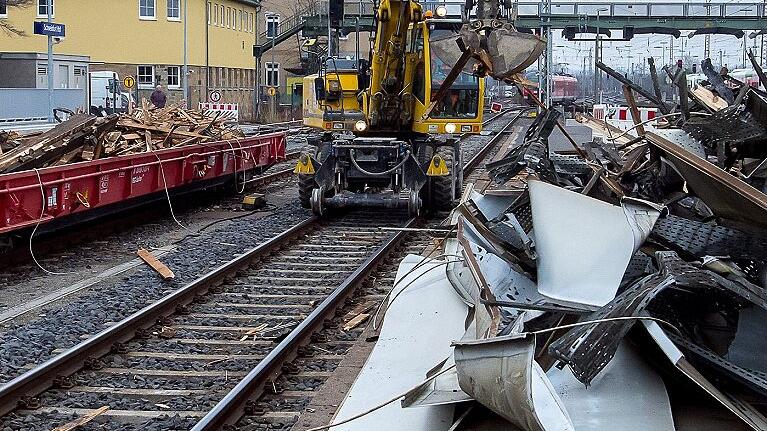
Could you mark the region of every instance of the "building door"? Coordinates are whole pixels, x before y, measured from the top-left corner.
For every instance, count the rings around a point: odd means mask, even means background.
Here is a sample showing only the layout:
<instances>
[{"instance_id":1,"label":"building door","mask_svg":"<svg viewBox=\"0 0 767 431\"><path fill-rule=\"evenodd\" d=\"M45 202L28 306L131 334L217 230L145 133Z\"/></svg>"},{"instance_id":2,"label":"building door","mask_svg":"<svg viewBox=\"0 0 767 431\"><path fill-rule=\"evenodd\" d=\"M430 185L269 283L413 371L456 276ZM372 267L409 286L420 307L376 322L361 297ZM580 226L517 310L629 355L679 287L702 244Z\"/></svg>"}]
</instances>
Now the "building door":
<instances>
[{"instance_id":1,"label":"building door","mask_svg":"<svg viewBox=\"0 0 767 431\"><path fill-rule=\"evenodd\" d=\"M57 88L69 88L69 65L58 65L58 72L54 79L56 79L55 86Z\"/></svg>"},{"instance_id":2,"label":"building door","mask_svg":"<svg viewBox=\"0 0 767 431\"><path fill-rule=\"evenodd\" d=\"M48 84L47 77L47 65L43 64L38 64L37 67L36 80L37 84L37 88L47 88Z\"/></svg>"}]
</instances>

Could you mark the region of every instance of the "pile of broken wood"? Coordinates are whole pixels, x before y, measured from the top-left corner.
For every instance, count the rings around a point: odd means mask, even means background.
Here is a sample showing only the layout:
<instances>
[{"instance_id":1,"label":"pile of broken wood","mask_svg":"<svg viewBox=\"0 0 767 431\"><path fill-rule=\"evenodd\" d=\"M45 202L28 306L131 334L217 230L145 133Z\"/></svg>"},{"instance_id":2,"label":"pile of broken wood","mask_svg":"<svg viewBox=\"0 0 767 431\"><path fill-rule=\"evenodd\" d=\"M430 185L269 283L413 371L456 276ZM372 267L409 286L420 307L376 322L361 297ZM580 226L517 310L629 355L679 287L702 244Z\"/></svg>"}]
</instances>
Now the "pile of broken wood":
<instances>
[{"instance_id":1,"label":"pile of broken wood","mask_svg":"<svg viewBox=\"0 0 767 431\"><path fill-rule=\"evenodd\" d=\"M225 119L209 116L199 111L185 109L175 104L161 109L152 108L145 102L142 109L136 109L130 114L115 114L104 117L96 117L85 114L76 114L50 130L22 136L14 132L0 132L0 173L16 172L29 169L60 165L188 145L244 137L237 128L225 124Z\"/></svg>"}]
</instances>

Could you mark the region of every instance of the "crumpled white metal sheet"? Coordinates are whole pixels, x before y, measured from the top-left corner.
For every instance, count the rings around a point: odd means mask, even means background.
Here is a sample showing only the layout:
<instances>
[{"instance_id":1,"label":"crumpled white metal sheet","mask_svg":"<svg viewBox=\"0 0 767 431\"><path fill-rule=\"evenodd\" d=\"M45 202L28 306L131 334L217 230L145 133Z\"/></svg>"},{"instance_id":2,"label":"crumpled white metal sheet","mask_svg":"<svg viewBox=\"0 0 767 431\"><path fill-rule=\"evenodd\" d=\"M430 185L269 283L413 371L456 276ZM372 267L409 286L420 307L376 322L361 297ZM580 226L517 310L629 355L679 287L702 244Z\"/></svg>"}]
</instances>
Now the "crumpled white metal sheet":
<instances>
[{"instance_id":1,"label":"crumpled white metal sheet","mask_svg":"<svg viewBox=\"0 0 767 431\"><path fill-rule=\"evenodd\" d=\"M465 331L465 323L469 308L460 298L448 281L444 270L429 270L440 263L433 261L421 266L411 274L405 276L424 256L409 255L401 262L395 280L405 279L397 284L390 297L397 299L390 303L378 340L371 354L336 415L334 423L362 412L412 388L426 379L428 371L452 354L451 341L461 338ZM332 428L333 431L439 431L449 429L453 421L454 407L449 405L407 409L395 402L350 423ZM418 279L398 296L398 292L414 278Z\"/></svg>"},{"instance_id":2,"label":"crumpled white metal sheet","mask_svg":"<svg viewBox=\"0 0 767 431\"><path fill-rule=\"evenodd\" d=\"M633 254L645 240L661 212L657 205L638 200L627 200L619 207L542 181L530 180L528 184L533 218L533 229L538 257L537 268L538 289L540 293L564 305L583 304L600 307L605 305L614 298L626 268Z\"/></svg>"},{"instance_id":3,"label":"crumpled white metal sheet","mask_svg":"<svg viewBox=\"0 0 767 431\"><path fill-rule=\"evenodd\" d=\"M566 407L577 431L673 431L675 428L668 394L661 378L640 356L632 347L622 344L611 361L588 388L575 378L569 368L559 369L554 367L548 371L547 375Z\"/></svg>"},{"instance_id":4,"label":"crumpled white metal sheet","mask_svg":"<svg viewBox=\"0 0 767 431\"><path fill-rule=\"evenodd\" d=\"M476 400L513 424L527 431L575 431L567 410L542 369L533 359L535 350L534 335L526 336L520 334L477 340L455 342L455 358L460 388Z\"/></svg>"}]
</instances>

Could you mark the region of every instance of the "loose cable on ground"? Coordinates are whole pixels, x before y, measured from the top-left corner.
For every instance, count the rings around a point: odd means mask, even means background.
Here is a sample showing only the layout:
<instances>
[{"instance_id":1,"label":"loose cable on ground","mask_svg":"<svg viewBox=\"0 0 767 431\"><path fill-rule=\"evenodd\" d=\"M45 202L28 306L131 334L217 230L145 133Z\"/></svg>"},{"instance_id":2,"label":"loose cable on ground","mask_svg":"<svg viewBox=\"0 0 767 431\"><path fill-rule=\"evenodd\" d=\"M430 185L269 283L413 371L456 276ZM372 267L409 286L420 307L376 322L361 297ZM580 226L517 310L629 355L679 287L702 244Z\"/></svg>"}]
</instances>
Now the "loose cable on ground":
<instances>
[{"instance_id":1,"label":"loose cable on ground","mask_svg":"<svg viewBox=\"0 0 767 431\"><path fill-rule=\"evenodd\" d=\"M378 330L377 319L379 314L391 293L400 281L412 273L426 262L442 245L456 228L454 224L434 246L430 252L424 257L396 283L392 287L383 299L382 299L377 308L373 320L373 329Z\"/></svg>"},{"instance_id":2,"label":"loose cable on ground","mask_svg":"<svg viewBox=\"0 0 767 431\"><path fill-rule=\"evenodd\" d=\"M152 152L158 161L165 192L171 215L176 224L185 230L190 230L185 226L177 219L173 209L172 203L170 197L166 179L162 162L159 156L153 151Z\"/></svg>"},{"instance_id":3,"label":"loose cable on ground","mask_svg":"<svg viewBox=\"0 0 767 431\"><path fill-rule=\"evenodd\" d=\"M384 402L365 411L351 417L335 423L327 425L311 428L304 431L318 431L327 430L333 427L345 424L374 412L402 398L410 392L435 379L439 376L451 370L457 366L455 365L451 365L428 378L414 387Z\"/></svg>"},{"instance_id":4,"label":"loose cable on ground","mask_svg":"<svg viewBox=\"0 0 767 431\"><path fill-rule=\"evenodd\" d=\"M463 261L463 257L455 255L441 255L434 258L436 259L442 256L447 257L455 257L458 259L441 262L419 274L414 278L410 282L397 292L397 294L387 303L387 300L398 284L417 269L424 265L426 261L421 261L404 275L393 285L391 290L386 294L377 307L373 319L373 329L378 331L378 317L385 304L391 306L400 295L403 292L416 281L418 280L427 273L435 269L454 263Z\"/></svg>"},{"instance_id":5,"label":"loose cable on ground","mask_svg":"<svg viewBox=\"0 0 767 431\"><path fill-rule=\"evenodd\" d=\"M599 319L578 322L570 324L562 325L557 326L534 331L519 333L523 335L538 335L556 331L562 329L566 329L588 325L592 324L612 322L615 321L638 320L647 320L662 324L674 330L678 335L683 336L682 332L673 324L665 320L649 316L620 316L616 317Z\"/></svg>"},{"instance_id":6,"label":"loose cable on ground","mask_svg":"<svg viewBox=\"0 0 767 431\"><path fill-rule=\"evenodd\" d=\"M29 243L28 241L30 255L34 263L43 271L51 275L62 275L79 274L76 272L57 272L46 269L38 261L33 251L32 240L36 232L44 217L46 205L47 203L43 183L38 168L33 168L37 176L40 189L42 202L40 215L36 223L34 228L29 237Z\"/></svg>"}]
</instances>

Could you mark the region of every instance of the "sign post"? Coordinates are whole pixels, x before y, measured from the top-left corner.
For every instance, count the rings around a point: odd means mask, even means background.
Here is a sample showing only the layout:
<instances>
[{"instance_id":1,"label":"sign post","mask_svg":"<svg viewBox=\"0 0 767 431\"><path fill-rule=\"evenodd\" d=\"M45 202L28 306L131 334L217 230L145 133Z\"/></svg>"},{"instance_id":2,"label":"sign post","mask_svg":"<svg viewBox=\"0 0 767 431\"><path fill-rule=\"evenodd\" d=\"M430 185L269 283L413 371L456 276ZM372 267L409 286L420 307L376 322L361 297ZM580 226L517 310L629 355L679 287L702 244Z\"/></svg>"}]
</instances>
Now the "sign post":
<instances>
[{"instance_id":1,"label":"sign post","mask_svg":"<svg viewBox=\"0 0 767 431\"><path fill-rule=\"evenodd\" d=\"M127 90L128 88L128 94L131 94L131 89L135 86L136 82L135 78L131 76L126 76L123 80L123 85ZM129 99L128 108L128 114L132 114L133 107L133 103Z\"/></svg>"},{"instance_id":2,"label":"sign post","mask_svg":"<svg viewBox=\"0 0 767 431\"><path fill-rule=\"evenodd\" d=\"M48 115L48 121L53 123L54 119L53 111L54 107L54 92L53 47L53 37L65 37L65 25L53 23L52 0L46 0L47 22L34 22L34 34L46 35L48 40L47 65L48 91L49 104Z\"/></svg>"}]
</instances>

